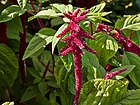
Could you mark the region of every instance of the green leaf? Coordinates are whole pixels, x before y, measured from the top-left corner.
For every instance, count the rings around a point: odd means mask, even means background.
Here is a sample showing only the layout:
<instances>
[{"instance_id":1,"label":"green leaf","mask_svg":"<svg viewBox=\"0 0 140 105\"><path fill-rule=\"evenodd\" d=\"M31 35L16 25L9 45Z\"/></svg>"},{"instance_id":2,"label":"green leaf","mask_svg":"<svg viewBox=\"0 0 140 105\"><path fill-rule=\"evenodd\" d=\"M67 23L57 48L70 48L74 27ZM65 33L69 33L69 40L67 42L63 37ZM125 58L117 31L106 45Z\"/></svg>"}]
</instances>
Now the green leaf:
<instances>
[{"instance_id":1,"label":"green leaf","mask_svg":"<svg viewBox=\"0 0 140 105\"><path fill-rule=\"evenodd\" d=\"M90 8L90 11L96 13L97 12L101 12L105 6L106 4L107 3L103 3L99 4Z\"/></svg>"},{"instance_id":2,"label":"green leaf","mask_svg":"<svg viewBox=\"0 0 140 105\"><path fill-rule=\"evenodd\" d=\"M52 27L55 26L59 25L63 23L64 23L61 17L58 17L53 19L52 18L51 23Z\"/></svg>"},{"instance_id":3,"label":"green leaf","mask_svg":"<svg viewBox=\"0 0 140 105\"><path fill-rule=\"evenodd\" d=\"M39 70L37 70L33 68L29 68L27 69L30 74L35 78L37 78L41 80L41 75L39 75ZM38 61L38 63L39 63L39 62Z\"/></svg>"},{"instance_id":4,"label":"green leaf","mask_svg":"<svg viewBox=\"0 0 140 105\"><path fill-rule=\"evenodd\" d=\"M53 10L51 9L47 9L49 10L43 10L37 13L36 15L29 18L28 17L28 22L36 18L40 18L47 19L56 17L60 16L64 16L63 15L62 13L57 13Z\"/></svg>"},{"instance_id":5,"label":"green leaf","mask_svg":"<svg viewBox=\"0 0 140 105\"><path fill-rule=\"evenodd\" d=\"M93 66L89 65L87 69L88 69L88 73L87 78L89 80L96 79L103 78L103 77L99 71L98 69Z\"/></svg>"},{"instance_id":6,"label":"green leaf","mask_svg":"<svg viewBox=\"0 0 140 105\"><path fill-rule=\"evenodd\" d=\"M17 0L18 3L21 8L24 9L27 3L27 0Z\"/></svg>"},{"instance_id":7,"label":"green leaf","mask_svg":"<svg viewBox=\"0 0 140 105\"><path fill-rule=\"evenodd\" d=\"M16 17L12 20L7 22L6 25L7 23L7 28L6 33L7 31L7 37L10 39L15 39L19 41L20 40L19 33L20 31L22 34L23 30L21 22L20 17ZM15 23L16 23L16 24L15 25Z\"/></svg>"},{"instance_id":8,"label":"green leaf","mask_svg":"<svg viewBox=\"0 0 140 105\"><path fill-rule=\"evenodd\" d=\"M39 90L43 96L49 92L50 90L50 88L49 87L45 81L41 81L38 85Z\"/></svg>"},{"instance_id":9,"label":"green leaf","mask_svg":"<svg viewBox=\"0 0 140 105\"><path fill-rule=\"evenodd\" d=\"M50 1L48 0L39 0L40 3L44 3Z\"/></svg>"},{"instance_id":10,"label":"green leaf","mask_svg":"<svg viewBox=\"0 0 140 105\"><path fill-rule=\"evenodd\" d=\"M21 103L29 100L35 97L36 97L41 94L37 86L35 85L33 86L31 86L27 88L25 92L22 96L20 101Z\"/></svg>"},{"instance_id":11,"label":"green leaf","mask_svg":"<svg viewBox=\"0 0 140 105\"><path fill-rule=\"evenodd\" d=\"M68 88L73 95L75 95L76 92L75 87L75 79L74 74L72 74L69 76L68 83Z\"/></svg>"},{"instance_id":12,"label":"green leaf","mask_svg":"<svg viewBox=\"0 0 140 105\"><path fill-rule=\"evenodd\" d=\"M64 66L62 61L60 59L56 62L56 66L54 72L55 77L58 85L62 90L65 94L66 91L68 86L67 87L68 82L68 78L71 72L66 70Z\"/></svg>"},{"instance_id":13,"label":"green leaf","mask_svg":"<svg viewBox=\"0 0 140 105\"><path fill-rule=\"evenodd\" d=\"M103 78L104 77L106 72L104 68L99 64L99 61L97 57L95 57L97 56L85 50L84 52L85 52L84 56L82 58L83 65L88 68L88 79L92 79L90 78L94 79L95 77L98 78L102 77Z\"/></svg>"},{"instance_id":14,"label":"green leaf","mask_svg":"<svg viewBox=\"0 0 140 105\"><path fill-rule=\"evenodd\" d=\"M70 92L68 88L68 80L71 73L71 71L67 71L63 64L63 62L59 59L56 63L55 70L54 71L54 75L56 79L57 83L61 90L63 95L64 98L65 96L65 100L66 100L64 105L72 105L70 104L72 100L73 102L73 96Z\"/></svg>"},{"instance_id":15,"label":"green leaf","mask_svg":"<svg viewBox=\"0 0 140 105\"><path fill-rule=\"evenodd\" d=\"M123 78L127 75L134 69L135 65L127 65L122 67L116 68L111 70L110 73L113 72L126 68L127 68L127 70L113 77L118 80Z\"/></svg>"},{"instance_id":16,"label":"green leaf","mask_svg":"<svg viewBox=\"0 0 140 105\"><path fill-rule=\"evenodd\" d=\"M123 66L128 65L135 65L135 67L131 72L130 74L129 72L129 76L136 85L140 88L140 78L139 80L140 74L140 57L135 54L134 54L130 52L125 52L122 59L122 65L125 65Z\"/></svg>"},{"instance_id":17,"label":"green leaf","mask_svg":"<svg viewBox=\"0 0 140 105\"><path fill-rule=\"evenodd\" d=\"M80 96L79 103L78 105L114 105L114 103L118 102L122 99L126 99L127 87L129 82L127 81L110 80L94 79L96 80L91 80L84 84L82 89L81 92Z\"/></svg>"},{"instance_id":18,"label":"green leaf","mask_svg":"<svg viewBox=\"0 0 140 105\"><path fill-rule=\"evenodd\" d=\"M136 31L140 30L140 26L139 28L140 24L140 14L136 14L138 15L128 15L126 19L122 28L123 29L127 29Z\"/></svg>"},{"instance_id":19,"label":"green leaf","mask_svg":"<svg viewBox=\"0 0 140 105\"><path fill-rule=\"evenodd\" d=\"M50 96L49 96L51 104L54 105L58 105L58 102L56 100L57 95L58 97L57 92L58 91L53 90L52 92L51 90Z\"/></svg>"},{"instance_id":20,"label":"green leaf","mask_svg":"<svg viewBox=\"0 0 140 105\"><path fill-rule=\"evenodd\" d=\"M7 0L1 0L0 3L4 5L9 1Z\"/></svg>"},{"instance_id":21,"label":"green leaf","mask_svg":"<svg viewBox=\"0 0 140 105\"><path fill-rule=\"evenodd\" d=\"M0 55L0 80L4 81L5 84L11 87L12 87L12 84L13 86L15 80L17 76L18 68L18 61L16 56L12 50L10 48L3 44L0 44L0 50L1 48Z\"/></svg>"},{"instance_id":22,"label":"green leaf","mask_svg":"<svg viewBox=\"0 0 140 105\"><path fill-rule=\"evenodd\" d=\"M72 11L73 10L73 6L69 4L68 5L53 3L55 4L50 4L52 8L53 9L58 12L64 13L65 12Z\"/></svg>"},{"instance_id":23,"label":"green leaf","mask_svg":"<svg viewBox=\"0 0 140 105\"><path fill-rule=\"evenodd\" d=\"M126 19L126 17L122 17L122 18L117 20L115 23L115 28L121 29L123 26Z\"/></svg>"},{"instance_id":24,"label":"green leaf","mask_svg":"<svg viewBox=\"0 0 140 105\"><path fill-rule=\"evenodd\" d=\"M129 90L126 95L125 98L124 98L113 104L114 105L139 105L140 103L140 89L136 89L138 90Z\"/></svg>"},{"instance_id":25,"label":"green leaf","mask_svg":"<svg viewBox=\"0 0 140 105\"><path fill-rule=\"evenodd\" d=\"M54 49L60 39L60 38L55 37L58 36L58 34L60 34L63 30L66 26L67 28L67 24L63 24L58 30L55 34L52 41L52 54L54 51Z\"/></svg>"},{"instance_id":26,"label":"green leaf","mask_svg":"<svg viewBox=\"0 0 140 105\"><path fill-rule=\"evenodd\" d=\"M105 66L109 59L113 57L117 51L118 49L118 45L114 38L113 38L110 36L106 34L102 33L97 33L93 36L97 39L94 41L90 41L90 43L89 43L92 49L93 48L96 52L97 50L97 54L96 54L100 62L103 66Z\"/></svg>"},{"instance_id":27,"label":"green leaf","mask_svg":"<svg viewBox=\"0 0 140 105\"><path fill-rule=\"evenodd\" d=\"M35 53L35 52L39 51L39 50L47 45L52 42L53 38L54 37L49 35L53 35L55 31L56 30L54 30L50 28L46 28L41 30L37 33L36 34L31 40L29 43L29 45L28 45L24 55L23 58L24 59L28 58L29 57Z\"/></svg>"},{"instance_id":28,"label":"green leaf","mask_svg":"<svg viewBox=\"0 0 140 105\"><path fill-rule=\"evenodd\" d=\"M72 55L68 54L67 56L61 57L61 59L65 68L69 73L71 69L72 69L73 61Z\"/></svg>"},{"instance_id":29,"label":"green leaf","mask_svg":"<svg viewBox=\"0 0 140 105\"><path fill-rule=\"evenodd\" d=\"M64 14L58 13L57 14L54 10L50 9L47 9L49 10L43 10L39 12L34 16L36 17L43 18L47 19L45 18L55 17L62 16Z\"/></svg>"},{"instance_id":30,"label":"green leaf","mask_svg":"<svg viewBox=\"0 0 140 105\"><path fill-rule=\"evenodd\" d=\"M90 12L87 14L87 18L94 23L96 22L97 23L101 23L101 21L110 22L111 24L111 21L106 18L102 18L105 16L113 12L109 11L111 12L102 12L102 11L104 8L106 4L107 3L101 3L99 4L94 6L90 8Z\"/></svg>"},{"instance_id":31,"label":"green leaf","mask_svg":"<svg viewBox=\"0 0 140 105\"><path fill-rule=\"evenodd\" d=\"M48 85L55 88L59 88L58 84L57 83L55 78L51 76L46 79L48 80L47 83Z\"/></svg>"},{"instance_id":32,"label":"green leaf","mask_svg":"<svg viewBox=\"0 0 140 105\"><path fill-rule=\"evenodd\" d=\"M6 102L1 105L14 105L14 102Z\"/></svg>"},{"instance_id":33,"label":"green leaf","mask_svg":"<svg viewBox=\"0 0 140 105\"><path fill-rule=\"evenodd\" d=\"M26 10L21 9L18 5L12 5L8 7L1 12L0 19L0 24L2 22L6 22L11 20L18 16L19 16L25 13Z\"/></svg>"}]
</instances>

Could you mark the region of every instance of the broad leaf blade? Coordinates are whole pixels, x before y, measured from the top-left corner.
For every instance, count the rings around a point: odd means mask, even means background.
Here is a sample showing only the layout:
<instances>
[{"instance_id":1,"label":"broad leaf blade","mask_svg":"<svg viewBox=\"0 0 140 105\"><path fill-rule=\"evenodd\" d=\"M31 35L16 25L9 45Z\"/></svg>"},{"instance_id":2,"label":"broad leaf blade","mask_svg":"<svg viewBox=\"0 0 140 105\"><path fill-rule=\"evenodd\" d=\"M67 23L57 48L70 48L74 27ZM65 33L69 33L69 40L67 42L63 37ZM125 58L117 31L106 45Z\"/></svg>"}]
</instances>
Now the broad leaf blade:
<instances>
[{"instance_id":1,"label":"broad leaf blade","mask_svg":"<svg viewBox=\"0 0 140 105\"><path fill-rule=\"evenodd\" d=\"M18 16L19 16L25 13L26 10L21 9L18 5L12 5L3 10L0 16L0 24L2 22L6 22L11 20Z\"/></svg>"},{"instance_id":2,"label":"broad leaf blade","mask_svg":"<svg viewBox=\"0 0 140 105\"><path fill-rule=\"evenodd\" d=\"M18 3L21 8L24 9L27 3L27 0L17 0Z\"/></svg>"},{"instance_id":3,"label":"broad leaf blade","mask_svg":"<svg viewBox=\"0 0 140 105\"><path fill-rule=\"evenodd\" d=\"M41 30L40 29L39 33L38 33L33 37L29 43L29 45L28 45L24 55L23 58L24 59L28 58L29 57L35 53L35 52L39 51L39 50L47 45L52 42L53 38L54 37L49 35L53 35L55 32L55 30L48 28L46 28Z\"/></svg>"},{"instance_id":4,"label":"broad leaf blade","mask_svg":"<svg viewBox=\"0 0 140 105\"><path fill-rule=\"evenodd\" d=\"M95 6L94 5L91 9L90 7L91 12L95 12L93 13L97 12L101 12L105 6L106 4L107 3L103 3L99 4Z\"/></svg>"},{"instance_id":5,"label":"broad leaf blade","mask_svg":"<svg viewBox=\"0 0 140 105\"><path fill-rule=\"evenodd\" d=\"M84 84L82 89L81 92L80 96L79 103L78 105L114 105L114 103L124 98L125 98L127 90L127 87L129 82L127 81L110 80L94 79L96 80L91 80Z\"/></svg>"},{"instance_id":6,"label":"broad leaf blade","mask_svg":"<svg viewBox=\"0 0 140 105\"><path fill-rule=\"evenodd\" d=\"M49 87L45 81L41 81L38 85L39 90L44 97L45 95L46 94L50 91Z\"/></svg>"},{"instance_id":7,"label":"broad leaf blade","mask_svg":"<svg viewBox=\"0 0 140 105\"><path fill-rule=\"evenodd\" d=\"M52 54L54 51L54 49L60 39L61 38L57 38L58 34L60 34L63 30L66 26L67 28L67 24L63 24L58 30L55 34L52 41Z\"/></svg>"},{"instance_id":8,"label":"broad leaf blade","mask_svg":"<svg viewBox=\"0 0 140 105\"><path fill-rule=\"evenodd\" d=\"M90 43L89 43L92 49L93 48L96 52L97 50L97 54L96 54L100 62L103 66L105 66L109 59L113 57L117 51L118 49L118 45L114 38L113 38L110 36L106 34L102 33L98 33L93 36L97 39L94 41L90 41Z\"/></svg>"},{"instance_id":9,"label":"broad leaf blade","mask_svg":"<svg viewBox=\"0 0 140 105\"><path fill-rule=\"evenodd\" d=\"M133 82L139 87L140 87L140 78L139 80L140 74L140 57L135 54L134 54L130 52L125 52L127 53L124 53L122 61L122 65L135 65L135 67L129 75Z\"/></svg>"},{"instance_id":10,"label":"broad leaf blade","mask_svg":"<svg viewBox=\"0 0 140 105\"><path fill-rule=\"evenodd\" d=\"M60 4L54 3L55 4L50 4L52 8L53 9L58 12L64 13L65 12L72 11L73 10L73 6L69 4L69 5Z\"/></svg>"},{"instance_id":11,"label":"broad leaf blade","mask_svg":"<svg viewBox=\"0 0 140 105\"><path fill-rule=\"evenodd\" d=\"M127 29L136 31L140 30L140 26L139 28L140 24L140 15L138 14L136 15L128 15L125 21L122 29Z\"/></svg>"},{"instance_id":12,"label":"broad leaf blade","mask_svg":"<svg viewBox=\"0 0 140 105\"><path fill-rule=\"evenodd\" d=\"M35 85L33 86L31 86L27 88L25 92L21 98L20 103L21 101L21 103L29 100L41 94L37 86Z\"/></svg>"},{"instance_id":13,"label":"broad leaf blade","mask_svg":"<svg viewBox=\"0 0 140 105\"><path fill-rule=\"evenodd\" d=\"M97 77L98 78L102 77L103 78L104 77L106 72L104 68L99 64L99 61L96 55L93 55L92 53L85 51L84 50L85 53L83 57L82 58L83 65L87 68L88 68L88 78L92 79L90 78L93 77ZM94 75L93 73L94 71ZM96 74L97 72L97 76ZM93 79L95 78L91 78Z\"/></svg>"},{"instance_id":14,"label":"broad leaf blade","mask_svg":"<svg viewBox=\"0 0 140 105\"><path fill-rule=\"evenodd\" d=\"M49 10L44 10L40 11L35 15L30 17L29 19L28 17L28 22L36 18L40 18L47 19L56 17L60 16L64 16L63 15L62 13L57 13L53 10L51 9L47 9Z\"/></svg>"},{"instance_id":15,"label":"broad leaf blade","mask_svg":"<svg viewBox=\"0 0 140 105\"><path fill-rule=\"evenodd\" d=\"M47 9L49 10L43 10L39 12L35 15L35 17L44 18L50 17L48 18L53 17L62 16L64 14L58 13L57 13L53 10L51 9Z\"/></svg>"},{"instance_id":16,"label":"broad leaf blade","mask_svg":"<svg viewBox=\"0 0 140 105\"><path fill-rule=\"evenodd\" d=\"M140 103L140 89L136 89L138 90L129 90L126 95L125 98L124 98L113 104L114 105L139 105Z\"/></svg>"},{"instance_id":17,"label":"broad leaf blade","mask_svg":"<svg viewBox=\"0 0 140 105\"><path fill-rule=\"evenodd\" d=\"M0 55L0 79L4 81L6 84L7 85L11 87L13 84L17 76L18 68L18 61L16 56L12 50L5 45L4 44L0 44L0 50L1 48Z\"/></svg>"},{"instance_id":18,"label":"broad leaf blade","mask_svg":"<svg viewBox=\"0 0 140 105\"><path fill-rule=\"evenodd\" d=\"M20 17L16 17L12 20L7 22L6 25L7 23L7 28L6 33L7 31L7 37L10 39L15 39L19 41L20 40L19 33L20 31L22 33L23 32L23 28L21 22ZM16 24L15 25L15 23L16 23Z\"/></svg>"}]
</instances>

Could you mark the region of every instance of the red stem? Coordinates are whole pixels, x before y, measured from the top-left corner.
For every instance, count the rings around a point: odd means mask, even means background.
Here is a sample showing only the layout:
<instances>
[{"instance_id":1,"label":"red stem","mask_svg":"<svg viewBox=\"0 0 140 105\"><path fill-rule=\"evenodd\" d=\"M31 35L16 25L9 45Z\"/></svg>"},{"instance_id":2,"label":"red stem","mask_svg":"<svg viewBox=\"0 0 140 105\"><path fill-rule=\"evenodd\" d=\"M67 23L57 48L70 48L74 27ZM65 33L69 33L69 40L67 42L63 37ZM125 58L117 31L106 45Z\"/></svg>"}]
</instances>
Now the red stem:
<instances>
[{"instance_id":1,"label":"red stem","mask_svg":"<svg viewBox=\"0 0 140 105\"><path fill-rule=\"evenodd\" d=\"M7 42L6 27L7 28L5 23L0 23L0 43L6 44Z\"/></svg>"},{"instance_id":2,"label":"red stem","mask_svg":"<svg viewBox=\"0 0 140 105\"><path fill-rule=\"evenodd\" d=\"M50 70L48 66L49 66L50 63L50 59L48 62L49 64L46 65L44 62L40 61L40 63L44 66L47 71L46 70L46 74L48 70L52 75L53 73L54 72ZM45 73L44 75L46 75ZM42 77L43 77L43 76L42 75Z\"/></svg>"},{"instance_id":3,"label":"red stem","mask_svg":"<svg viewBox=\"0 0 140 105\"><path fill-rule=\"evenodd\" d=\"M20 42L19 55L19 68L21 73L21 77L24 83L26 80L26 71L25 62L26 61L22 60L26 47L26 14L24 14L20 17L21 19L23 29L23 33L20 33Z\"/></svg>"},{"instance_id":4,"label":"red stem","mask_svg":"<svg viewBox=\"0 0 140 105\"><path fill-rule=\"evenodd\" d=\"M55 55L51 53L52 58L52 62L53 66L52 71L54 74L55 63L54 56ZM52 51L52 47L50 43L48 46L48 48L50 51L51 52Z\"/></svg>"},{"instance_id":5,"label":"red stem","mask_svg":"<svg viewBox=\"0 0 140 105\"><path fill-rule=\"evenodd\" d=\"M132 35L132 31L130 31L130 34L129 39L131 39L133 34Z\"/></svg>"},{"instance_id":6,"label":"red stem","mask_svg":"<svg viewBox=\"0 0 140 105\"><path fill-rule=\"evenodd\" d=\"M49 70L50 60L49 60L46 66L42 61L41 63L45 66L45 70L42 76L42 81L44 79L46 75L48 70Z\"/></svg>"},{"instance_id":7,"label":"red stem","mask_svg":"<svg viewBox=\"0 0 140 105\"><path fill-rule=\"evenodd\" d=\"M43 23L41 19L37 18L37 20L39 24L40 28L44 28L44 27ZM35 14L37 13L36 8L35 10L34 4L32 0L30 0L31 5L33 10L34 10Z\"/></svg>"}]
</instances>

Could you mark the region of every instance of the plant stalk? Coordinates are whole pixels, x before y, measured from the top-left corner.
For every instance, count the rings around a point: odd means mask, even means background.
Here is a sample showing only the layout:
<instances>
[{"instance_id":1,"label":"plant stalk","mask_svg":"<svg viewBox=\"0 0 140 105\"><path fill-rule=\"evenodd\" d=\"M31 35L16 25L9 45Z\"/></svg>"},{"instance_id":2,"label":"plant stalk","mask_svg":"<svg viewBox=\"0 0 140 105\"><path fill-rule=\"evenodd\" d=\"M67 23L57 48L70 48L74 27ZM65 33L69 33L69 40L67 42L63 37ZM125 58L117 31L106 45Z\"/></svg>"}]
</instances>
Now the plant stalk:
<instances>
[{"instance_id":1,"label":"plant stalk","mask_svg":"<svg viewBox=\"0 0 140 105\"><path fill-rule=\"evenodd\" d=\"M0 23L0 43L6 44L7 43L7 39L6 28L6 24L4 23Z\"/></svg>"},{"instance_id":2,"label":"plant stalk","mask_svg":"<svg viewBox=\"0 0 140 105\"><path fill-rule=\"evenodd\" d=\"M43 23L41 19L37 18L37 20L39 24L40 28L44 28L44 27ZM32 0L30 0L31 5L33 10L34 10L35 14L37 13L36 8L35 10L34 4Z\"/></svg>"},{"instance_id":3,"label":"plant stalk","mask_svg":"<svg viewBox=\"0 0 140 105\"><path fill-rule=\"evenodd\" d=\"M19 67L21 75L22 81L25 82L26 80L26 71L25 60L22 60L26 47L26 14L24 14L20 17L21 19L23 29L23 33L20 33L20 42L19 55Z\"/></svg>"}]
</instances>

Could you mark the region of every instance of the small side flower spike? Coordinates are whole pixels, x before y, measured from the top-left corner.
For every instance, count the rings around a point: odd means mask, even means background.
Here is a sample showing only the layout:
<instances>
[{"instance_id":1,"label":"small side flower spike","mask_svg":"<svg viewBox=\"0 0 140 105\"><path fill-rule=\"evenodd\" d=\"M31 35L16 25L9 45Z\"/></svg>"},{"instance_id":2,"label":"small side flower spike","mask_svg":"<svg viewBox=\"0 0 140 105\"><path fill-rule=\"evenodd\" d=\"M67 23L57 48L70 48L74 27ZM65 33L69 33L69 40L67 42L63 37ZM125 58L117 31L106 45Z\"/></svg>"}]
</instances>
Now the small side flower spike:
<instances>
[{"instance_id":1,"label":"small side flower spike","mask_svg":"<svg viewBox=\"0 0 140 105\"><path fill-rule=\"evenodd\" d=\"M80 8L79 8L77 9L76 10L72 12L64 13L64 16L67 17L70 21L68 25L57 37L58 38L63 36L68 32L70 32L70 35L66 37L61 40L63 42L67 42L66 46L60 50L60 54L58 55L63 56L64 56L71 52L72 52L74 63L74 67L76 83L76 94L74 100L73 105L77 105L77 104L79 97L82 85L82 55L84 55L83 51L81 50L84 49L85 49L90 52L94 54L96 54L96 51L92 50L86 43L83 39L84 37L90 39L90 40L94 40L96 39L91 36L85 31L80 27L78 23L86 18L85 14L86 15L89 11L90 10L87 10L83 12L79 15L78 15L80 11Z\"/></svg>"},{"instance_id":2,"label":"small side flower spike","mask_svg":"<svg viewBox=\"0 0 140 105\"><path fill-rule=\"evenodd\" d=\"M104 80L113 79L111 78L129 69L125 68L111 73L110 74L107 70L106 75L104 78Z\"/></svg>"}]
</instances>

